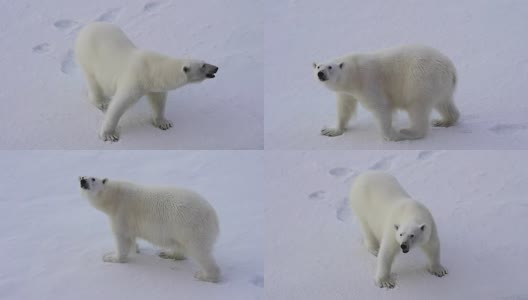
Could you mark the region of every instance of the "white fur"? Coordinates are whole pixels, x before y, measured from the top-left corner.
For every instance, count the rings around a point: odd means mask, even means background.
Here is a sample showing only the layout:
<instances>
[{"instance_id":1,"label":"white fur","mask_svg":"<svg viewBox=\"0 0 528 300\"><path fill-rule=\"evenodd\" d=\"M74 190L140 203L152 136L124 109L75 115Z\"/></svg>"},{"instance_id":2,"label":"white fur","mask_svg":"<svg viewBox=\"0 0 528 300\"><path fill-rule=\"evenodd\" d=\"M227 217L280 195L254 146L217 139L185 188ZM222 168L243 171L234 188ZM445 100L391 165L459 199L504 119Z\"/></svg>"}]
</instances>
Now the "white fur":
<instances>
[{"instance_id":1,"label":"white fur","mask_svg":"<svg viewBox=\"0 0 528 300\"><path fill-rule=\"evenodd\" d=\"M129 252L134 245L136 238L143 239L155 245L172 250L169 252L163 252L159 255L164 258L183 259L186 255L193 259L199 266L200 270L196 273L195 277L201 280L215 282L220 281L220 271L212 255L213 247L219 232L218 220L215 212L211 205L199 195L189 190L171 187L151 186L140 185L128 182L88 177L80 177L82 194L88 199L93 206L109 216L117 245L117 254L108 254L103 257L104 262L126 262ZM83 183L88 188L83 188Z\"/></svg>"},{"instance_id":2,"label":"white fur","mask_svg":"<svg viewBox=\"0 0 528 300\"><path fill-rule=\"evenodd\" d=\"M328 136L335 136L343 134L350 119L356 109L357 100L377 118L384 138L393 141L424 138L429 128L429 120L432 109L436 109L443 119L434 121L433 126L448 127L456 123L459 117L459 113L453 102L453 95L456 84L456 71L452 62L444 55L435 49L423 46L404 46L383 50L375 53L353 54L335 59L328 63L318 65L314 63L314 71L315 77L331 90L337 93L338 105L337 104L338 120L336 128L323 128L322 134ZM410 128L397 131L392 127L392 115L398 109L404 110L408 113L411 124ZM319 71L324 75L325 81L319 79Z\"/></svg>"},{"instance_id":3,"label":"white fur","mask_svg":"<svg viewBox=\"0 0 528 300\"><path fill-rule=\"evenodd\" d=\"M181 59L174 58L136 48L120 28L112 24L95 22L85 26L80 32L76 40L75 51L76 58L84 73L88 86L90 100L100 109L107 112L99 135L102 140L117 141L119 137L116 128L119 120L126 110L138 101L143 95L147 95L153 111L153 124L157 127L164 130L169 128L173 125L164 115L167 91L176 89L191 82L200 82L207 78L214 78L214 74L219 68L199 60Z\"/></svg>"},{"instance_id":4,"label":"white fur","mask_svg":"<svg viewBox=\"0 0 528 300\"><path fill-rule=\"evenodd\" d=\"M419 245L429 259L428 271L436 276L441 277L447 274L447 270L440 264L440 244L434 219L426 207L409 196L393 176L382 172L367 172L357 177L352 187L350 196L351 206L361 225L365 245L369 251L377 257L377 269L375 279L376 284L380 287L391 288L395 286L395 281L390 275L392 264L395 256L404 245L407 251Z\"/></svg>"}]
</instances>

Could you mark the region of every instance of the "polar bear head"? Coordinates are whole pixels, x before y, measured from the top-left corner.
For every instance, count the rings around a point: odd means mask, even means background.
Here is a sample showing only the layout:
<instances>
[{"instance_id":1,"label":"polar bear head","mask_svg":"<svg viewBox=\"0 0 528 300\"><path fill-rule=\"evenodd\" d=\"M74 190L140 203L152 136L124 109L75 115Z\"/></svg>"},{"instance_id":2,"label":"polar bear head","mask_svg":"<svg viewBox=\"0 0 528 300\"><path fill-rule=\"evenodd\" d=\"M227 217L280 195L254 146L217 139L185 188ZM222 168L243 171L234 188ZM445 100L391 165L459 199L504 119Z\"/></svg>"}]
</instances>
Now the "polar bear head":
<instances>
[{"instance_id":1,"label":"polar bear head","mask_svg":"<svg viewBox=\"0 0 528 300\"><path fill-rule=\"evenodd\" d=\"M107 178L103 179L99 179L94 177L79 176L80 188L84 191L91 193L95 193L95 194L101 191L108 180Z\"/></svg>"},{"instance_id":2,"label":"polar bear head","mask_svg":"<svg viewBox=\"0 0 528 300\"><path fill-rule=\"evenodd\" d=\"M424 240L426 225L424 224L407 223L401 225L395 224L394 227L396 234L396 240L401 249L403 253L408 253L413 246L422 244Z\"/></svg>"},{"instance_id":3,"label":"polar bear head","mask_svg":"<svg viewBox=\"0 0 528 300\"><path fill-rule=\"evenodd\" d=\"M344 62L333 62L326 64L319 64L313 63L313 69L316 79L324 84L332 90L339 90L339 86L342 84L342 80L347 76L343 76L345 64Z\"/></svg>"},{"instance_id":4,"label":"polar bear head","mask_svg":"<svg viewBox=\"0 0 528 300\"><path fill-rule=\"evenodd\" d=\"M187 60L183 65L182 70L187 77L187 82L192 83L196 82L200 82L207 78L210 79L215 78L215 75L219 68L218 67L199 60Z\"/></svg>"}]
</instances>

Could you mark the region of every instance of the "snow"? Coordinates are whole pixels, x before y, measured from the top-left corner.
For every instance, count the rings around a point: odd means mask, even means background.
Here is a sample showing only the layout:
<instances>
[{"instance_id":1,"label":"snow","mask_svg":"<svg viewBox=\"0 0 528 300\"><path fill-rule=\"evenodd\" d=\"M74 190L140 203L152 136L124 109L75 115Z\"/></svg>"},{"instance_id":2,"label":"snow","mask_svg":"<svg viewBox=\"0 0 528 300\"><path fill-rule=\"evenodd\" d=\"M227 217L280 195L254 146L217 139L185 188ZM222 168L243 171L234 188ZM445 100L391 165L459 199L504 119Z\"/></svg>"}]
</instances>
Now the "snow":
<instances>
[{"instance_id":1,"label":"snow","mask_svg":"<svg viewBox=\"0 0 528 300\"><path fill-rule=\"evenodd\" d=\"M526 153L521 151L400 151L357 151L282 152L270 151L266 156L268 219L274 220L266 224L266 294L268 299L519 299L528 299L528 288L524 282L528 261L525 257L528 250L526 235L528 207L525 190L528 179ZM381 289L374 285L375 259L363 246L358 222L348 205L348 192L355 177L367 170L382 170L395 175L410 195L427 206L435 218L441 242L442 264L450 271L447 276L440 278L430 275L425 269L427 259L419 249L397 256L392 271L396 277L396 288L389 290Z\"/></svg>"},{"instance_id":2,"label":"snow","mask_svg":"<svg viewBox=\"0 0 528 300\"><path fill-rule=\"evenodd\" d=\"M524 91L528 77L528 42L525 31L528 26L528 1L463 0L459 1L417 1L413 0L393 1L376 0L366 1L335 0L323 3L316 0L289 0L268 6L264 48L266 63L264 67L265 89L265 149L315 149L513 149L528 148L528 105ZM454 100L461 112L460 124L451 128L434 128L425 139L416 141L392 142L383 141L374 118L368 111L361 109L356 120L351 121L348 131L342 136L330 138L320 135L322 127L334 127L336 122L336 103L334 94L314 79L311 62L322 62L348 53L370 51L404 44L425 44L438 49L452 59L458 71L458 84ZM402 112L395 123L397 128L408 126L408 118Z\"/></svg>"},{"instance_id":3,"label":"snow","mask_svg":"<svg viewBox=\"0 0 528 300\"><path fill-rule=\"evenodd\" d=\"M177 1L105 0L83 1L56 0L44 1L21 0L17 1L2 1L2 17L0 21L0 59L2 88L0 98L4 108L0 112L1 148L6 149L263 149L262 28L261 2L237 0ZM74 40L81 26L94 21L104 21L118 24L138 47L152 50L171 56L203 59L220 67L217 78L199 84L189 85L169 93L166 115L175 126L166 132L151 125L151 110L145 98L125 114L119 124L122 139L117 143L104 143L96 137L104 115L88 101L84 80L73 56Z\"/></svg>"},{"instance_id":4,"label":"snow","mask_svg":"<svg viewBox=\"0 0 528 300\"><path fill-rule=\"evenodd\" d=\"M2 192L0 200L0 226L2 233L0 244L2 251L0 274L0 299L131 299L263 299L264 289L264 247L263 157L263 153L251 151L237 152L210 152L162 151L154 152L132 151L112 151L108 152L84 151L67 152L49 151L31 152L23 151L5 152L0 157ZM80 175L115 178L150 184L165 184L190 188L202 194L217 211L221 231L214 253L225 279L220 285L194 280L195 265L189 260L178 262L159 258L157 254L160 249L146 242L140 241L140 254L133 254L127 264L103 263L102 255L116 250L108 218L89 204L80 194L78 179Z\"/></svg>"}]
</instances>

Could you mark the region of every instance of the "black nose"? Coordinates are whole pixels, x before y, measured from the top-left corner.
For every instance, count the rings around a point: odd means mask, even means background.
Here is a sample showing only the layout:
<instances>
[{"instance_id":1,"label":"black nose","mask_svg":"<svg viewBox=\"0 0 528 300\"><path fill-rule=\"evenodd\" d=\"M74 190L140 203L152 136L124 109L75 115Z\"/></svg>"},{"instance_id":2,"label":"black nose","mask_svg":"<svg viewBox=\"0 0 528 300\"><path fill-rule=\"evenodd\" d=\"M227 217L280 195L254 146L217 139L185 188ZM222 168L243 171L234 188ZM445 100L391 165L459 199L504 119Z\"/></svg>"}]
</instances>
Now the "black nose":
<instances>
[{"instance_id":1,"label":"black nose","mask_svg":"<svg viewBox=\"0 0 528 300\"><path fill-rule=\"evenodd\" d=\"M324 73L321 71L320 70L317 74L319 79L324 79Z\"/></svg>"},{"instance_id":2,"label":"black nose","mask_svg":"<svg viewBox=\"0 0 528 300\"><path fill-rule=\"evenodd\" d=\"M86 189L88 189L88 184L86 180L85 179L81 179L80 184L81 188Z\"/></svg>"},{"instance_id":3,"label":"black nose","mask_svg":"<svg viewBox=\"0 0 528 300\"><path fill-rule=\"evenodd\" d=\"M220 69L217 67L215 67L213 70L214 74L215 73Z\"/></svg>"},{"instance_id":4,"label":"black nose","mask_svg":"<svg viewBox=\"0 0 528 300\"><path fill-rule=\"evenodd\" d=\"M403 244L402 243L401 248L403 251L404 251L408 249L407 245Z\"/></svg>"}]
</instances>

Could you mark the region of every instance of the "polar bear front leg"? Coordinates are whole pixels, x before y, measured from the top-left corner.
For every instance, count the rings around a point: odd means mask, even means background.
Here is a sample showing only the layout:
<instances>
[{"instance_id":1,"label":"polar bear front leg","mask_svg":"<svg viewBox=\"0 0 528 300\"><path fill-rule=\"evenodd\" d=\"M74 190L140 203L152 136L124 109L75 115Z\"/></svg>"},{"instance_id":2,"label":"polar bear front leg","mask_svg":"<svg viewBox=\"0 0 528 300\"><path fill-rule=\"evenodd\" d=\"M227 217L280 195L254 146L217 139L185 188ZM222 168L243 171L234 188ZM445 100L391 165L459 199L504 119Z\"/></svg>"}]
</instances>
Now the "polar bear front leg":
<instances>
[{"instance_id":1,"label":"polar bear front leg","mask_svg":"<svg viewBox=\"0 0 528 300\"><path fill-rule=\"evenodd\" d=\"M132 246L135 242L134 240L128 237L118 235L118 236L114 237L116 238L117 248L117 254L112 253L108 253L103 256L103 261L105 262L120 263L125 263L127 260L127 258Z\"/></svg>"},{"instance_id":2,"label":"polar bear front leg","mask_svg":"<svg viewBox=\"0 0 528 300\"><path fill-rule=\"evenodd\" d=\"M138 92L118 91L110 103L104 119L102 127L99 135L102 140L105 141L117 142L119 140L119 136L116 130L117 125L121 117L127 109L138 101L141 96Z\"/></svg>"},{"instance_id":3,"label":"polar bear front leg","mask_svg":"<svg viewBox=\"0 0 528 300\"><path fill-rule=\"evenodd\" d=\"M392 264L395 256L399 248L391 238L392 237L384 236L381 243L380 248L377 259L377 268L375 278L375 282L378 287L383 288L391 288L395 287L395 281L390 275Z\"/></svg>"},{"instance_id":4,"label":"polar bear front leg","mask_svg":"<svg viewBox=\"0 0 528 300\"><path fill-rule=\"evenodd\" d=\"M377 107L373 112L374 116L377 118L379 125L381 129L383 138L388 141L399 141L405 139L405 137L394 130L392 126L392 121L393 113L391 108L385 107Z\"/></svg>"},{"instance_id":5,"label":"polar bear front leg","mask_svg":"<svg viewBox=\"0 0 528 300\"><path fill-rule=\"evenodd\" d=\"M428 258L429 262L427 268L428 272L436 276L441 277L448 274L447 270L441 265L440 260L440 247L439 243L437 239L431 240L422 246L422 249ZM430 237L433 238L433 235Z\"/></svg>"},{"instance_id":6,"label":"polar bear front leg","mask_svg":"<svg viewBox=\"0 0 528 300\"><path fill-rule=\"evenodd\" d=\"M148 99L153 111L153 125L163 130L166 130L172 127L172 123L164 117L165 113L165 109L167 93L165 92L152 92L147 94Z\"/></svg>"},{"instance_id":7,"label":"polar bear front leg","mask_svg":"<svg viewBox=\"0 0 528 300\"><path fill-rule=\"evenodd\" d=\"M346 129L347 125L350 120L352 116L356 111L357 104L357 100L351 96L347 94L341 93L337 93L337 115L338 113L337 128L324 128L321 130L321 134L330 137L342 135Z\"/></svg>"}]
</instances>

